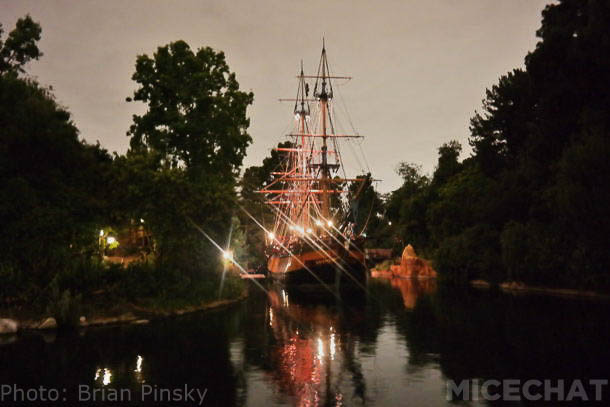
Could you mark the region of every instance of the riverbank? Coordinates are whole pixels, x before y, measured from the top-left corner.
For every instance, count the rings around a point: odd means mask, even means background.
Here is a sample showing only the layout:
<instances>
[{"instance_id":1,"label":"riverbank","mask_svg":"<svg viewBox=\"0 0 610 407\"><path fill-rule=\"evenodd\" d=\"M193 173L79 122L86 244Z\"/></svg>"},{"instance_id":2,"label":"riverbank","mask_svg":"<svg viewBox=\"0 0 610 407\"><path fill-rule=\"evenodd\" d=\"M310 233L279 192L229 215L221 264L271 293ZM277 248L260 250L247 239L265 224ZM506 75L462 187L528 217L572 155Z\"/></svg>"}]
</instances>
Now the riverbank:
<instances>
[{"instance_id":1,"label":"riverbank","mask_svg":"<svg viewBox=\"0 0 610 407\"><path fill-rule=\"evenodd\" d=\"M540 294L560 297L577 298L601 300L610 300L610 294L601 293L589 290L585 290L561 288L556 288L537 286L533 286L520 282L504 282L498 285L492 284L484 280L473 280L469 282L471 286L478 289L489 289L497 286L501 291L512 294Z\"/></svg>"},{"instance_id":2,"label":"riverbank","mask_svg":"<svg viewBox=\"0 0 610 407\"><path fill-rule=\"evenodd\" d=\"M131 303L118 304L100 311L98 307L94 312L91 303L86 308L90 311L83 313L78 323L79 328L89 327L128 324L140 325L147 324L152 320L211 310L215 310L238 303L248 297L248 292L246 288L237 297L210 301L205 301L199 304L188 305L180 307L170 308ZM25 313L15 310L5 309L0 311L0 334L14 334L20 331L42 331L58 329L57 321L53 317L46 315L19 317Z\"/></svg>"}]
</instances>

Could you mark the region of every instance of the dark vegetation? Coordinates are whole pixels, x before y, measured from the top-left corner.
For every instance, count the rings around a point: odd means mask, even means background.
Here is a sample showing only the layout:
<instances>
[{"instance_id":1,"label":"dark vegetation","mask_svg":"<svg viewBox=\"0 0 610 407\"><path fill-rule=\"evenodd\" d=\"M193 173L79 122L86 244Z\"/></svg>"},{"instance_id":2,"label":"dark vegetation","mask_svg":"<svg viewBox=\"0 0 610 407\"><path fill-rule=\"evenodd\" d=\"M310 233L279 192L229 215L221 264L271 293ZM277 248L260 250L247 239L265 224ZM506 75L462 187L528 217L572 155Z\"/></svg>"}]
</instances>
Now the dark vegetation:
<instances>
[{"instance_id":1,"label":"dark vegetation","mask_svg":"<svg viewBox=\"0 0 610 407\"><path fill-rule=\"evenodd\" d=\"M131 147L125 155L111 155L99 145L91 145L81 139L68 111L56 102L51 92L25 73L25 64L42 56L37 44L41 36L41 27L27 16L18 21L15 29L0 39L0 195L0 299L2 304L50 312L63 325L74 324L82 301L89 302L101 295L103 308L127 301L162 307L182 306L240 294L240 284L230 272L221 295L218 290L222 269L219 253L194 225L225 246L235 209L237 176L248 144L246 109L254 95L241 91L221 52L206 47L193 52L183 40L158 48L153 56L138 56L133 80L139 85L131 100L145 103L148 108L144 115L135 117L129 132ZM135 231L144 232L153 237L144 248L137 245L123 249L123 254L141 255L142 261L132 263L126 268L104 261L104 255L114 255L120 243L107 238Z\"/></svg>"},{"instance_id":2,"label":"dark vegetation","mask_svg":"<svg viewBox=\"0 0 610 407\"><path fill-rule=\"evenodd\" d=\"M281 157L275 152L260 165L246 169L240 181L238 175L250 139L246 111L254 95L240 91L236 78L227 65L223 53L205 47L194 51L182 40L158 48L153 56L138 56L133 78L139 87L128 100L146 104L147 112L135 117L128 133L131 148L125 155L110 154L99 145L88 144L81 139L67 109L55 102L52 92L27 75L26 64L43 56L37 45L41 35L41 27L28 16L19 20L14 30L0 38L0 298L3 305L38 308L73 319L80 304L100 295L108 305L137 301L170 307L217 298L223 265L218 252L202 231L224 248L230 243L244 266L262 261L264 234L246 212L269 226L272 216L255 190L268 182ZM443 279L457 283L479 278L495 281L516 280L539 285L610 289L608 237L610 233L609 159L610 91L610 3L602 0L563 0L544 9L537 48L525 57L525 68L507 73L486 93L482 110L470 120L472 155L460 161L462 146L454 140L439 147L438 165L432 175L425 175L417 165L401 163L398 170L404 181L400 188L382 197L369 185L362 195L357 224L366 224L370 247L394 247L398 252L408 243L433 261ZM126 235L136 230L151 238L144 244L118 248L107 239L110 232ZM103 260L115 250L141 258L126 268ZM229 281L224 296L239 293L239 283Z\"/></svg>"},{"instance_id":3,"label":"dark vegetation","mask_svg":"<svg viewBox=\"0 0 610 407\"><path fill-rule=\"evenodd\" d=\"M458 160L461 146L454 141L439 147L438 165L432 176L424 176L416 165L402 164L399 171L404 180L403 186L390 194L387 204L387 214L402 245L411 243L433 259L442 277L457 283L481 277L492 281L516 280L539 285L610 289L610 252L608 244L610 232L610 190L608 186L610 147L610 3L602 0L564 0L545 8L541 26L537 33L540 40L535 49L525 57L525 69L516 69L501 77L496 85L486 92L482 110L471 119L469 142L473 149L472 156L462 161Z\"/></svg>"}]
</instances>

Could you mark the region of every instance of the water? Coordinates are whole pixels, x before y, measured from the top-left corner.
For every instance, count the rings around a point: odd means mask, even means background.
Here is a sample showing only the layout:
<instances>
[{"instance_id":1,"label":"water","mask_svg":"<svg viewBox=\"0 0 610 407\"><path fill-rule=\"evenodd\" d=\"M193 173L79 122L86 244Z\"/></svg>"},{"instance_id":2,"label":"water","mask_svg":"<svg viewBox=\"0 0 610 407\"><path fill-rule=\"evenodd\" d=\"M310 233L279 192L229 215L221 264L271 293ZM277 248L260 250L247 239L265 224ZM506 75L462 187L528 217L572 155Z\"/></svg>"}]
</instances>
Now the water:
<instances>
[{"instance_id":1,"label":"water","mask_svg":"<svg viewBox=\"0 0 610 407\"><path fill-rule=\"evenodd\" d=\"M608 303L538 296L512 296L499 293L440 289L431 281L417 283L406 280L371 280L367 296L353 294L340 303L331 298L297 297L276 287L265 294L252 285L250 299L227 309L153 322L149 325L91 328L76 334L33 333L14 337L0 337L0 380L5 402L26 397L19 390L37 389L56 390L57 402L36 402L31 405L67 405L110 404L110 400L123 400L122 404L163 405L199 405L202 393L204 406L401 406L453 406L447 399L447 381L469 379L566 380L567 385L575 380L610 378L610 307ZM530 405L526 402L503 403L480 400L464 403L468 405ZM188 403L182 402L190 389ZM607 385L602 395L608 400Z\"/></svg>"}]
</instances>

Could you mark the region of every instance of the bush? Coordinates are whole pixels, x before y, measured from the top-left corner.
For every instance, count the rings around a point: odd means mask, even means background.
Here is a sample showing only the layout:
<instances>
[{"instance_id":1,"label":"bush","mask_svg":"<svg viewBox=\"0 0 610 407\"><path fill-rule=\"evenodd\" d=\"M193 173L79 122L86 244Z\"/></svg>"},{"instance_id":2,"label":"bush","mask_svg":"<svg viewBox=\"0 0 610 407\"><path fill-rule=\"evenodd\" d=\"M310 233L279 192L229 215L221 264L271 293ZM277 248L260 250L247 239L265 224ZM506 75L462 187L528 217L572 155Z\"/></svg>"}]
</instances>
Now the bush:
<instances>
[{"instance_id":1,"label":"bush","mask_svg":"<svg viewBox=\"0 0 610 407\"><path fill-rule=\"evenodd\" d=\"M80 294L73 296L70 290L68 289L61 291L59 287L58 280L54 279L49 288L49 302L47 306L47 313L53 317L57 322L58 328L63 329L69 329L78 327L82 301L82 295Z\"/></svg>"},{"instance_id":2,"label":"bush","mask_svg":"<svg viewBox=\"0 0 610 407\"><path fill-rule=\"evenodd\" d=\"M21 272L16 268L9 264L0 264L0 299L3 301L23 296L23 290L26 286L26 279L23 272Z\"/></svg>"},{"instance_id":3,"label":"bush","mask_svg":"<svg viewBox=\"0 0 610 407\"><path fill-rule=\"evenodd\" d=\"M500 250L498 246L498 233L487 225L476 225L455 236L450 237L442 241L434 256L434 264L441 278L451 283L466 283L471 280L481 278L497 283L504 278L499 260Z\"/></svg>"}]
</instances>

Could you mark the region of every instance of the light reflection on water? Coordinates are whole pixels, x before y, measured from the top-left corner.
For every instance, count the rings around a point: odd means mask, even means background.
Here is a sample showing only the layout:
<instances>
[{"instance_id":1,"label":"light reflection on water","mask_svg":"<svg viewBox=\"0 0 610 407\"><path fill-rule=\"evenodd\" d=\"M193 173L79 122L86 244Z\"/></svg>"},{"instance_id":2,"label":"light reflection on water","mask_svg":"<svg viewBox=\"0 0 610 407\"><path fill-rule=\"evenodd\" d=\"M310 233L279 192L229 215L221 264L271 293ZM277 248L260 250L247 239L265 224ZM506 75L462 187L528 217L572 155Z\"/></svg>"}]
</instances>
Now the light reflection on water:
<instances>
[{"instance_id":1,"label":"light reflection on water","mask_svg":"<svg viewBox=\"0 0 610 407\"><path fill-rule=\"evenodd\" d=\"M402 405L449 406L445 392L447 379L482 378L610 377L610 368L604 361L610 360L610 327L607 319L609 304L542 297L510 297L499 293L450 290L437 286L435 280L374 279L369 284L368 295L348 294L341 303L331 298L300 295L272 286L267 294L252 286L250 298L240 305L217 311L157 321L145 326L130 326L89 329L78 335L58 334L52 343L37 334L26 334L0 345L0 383L16 383L24 387L51 386L67 388L72 402L79 384L87 384L100 388L130 388L136 393L143 383L168 388L184 387L208 389L205 405L238 406L359 406L389 406Z\"/></svg>"}]
</instances>

